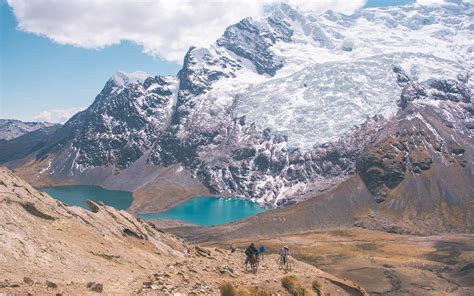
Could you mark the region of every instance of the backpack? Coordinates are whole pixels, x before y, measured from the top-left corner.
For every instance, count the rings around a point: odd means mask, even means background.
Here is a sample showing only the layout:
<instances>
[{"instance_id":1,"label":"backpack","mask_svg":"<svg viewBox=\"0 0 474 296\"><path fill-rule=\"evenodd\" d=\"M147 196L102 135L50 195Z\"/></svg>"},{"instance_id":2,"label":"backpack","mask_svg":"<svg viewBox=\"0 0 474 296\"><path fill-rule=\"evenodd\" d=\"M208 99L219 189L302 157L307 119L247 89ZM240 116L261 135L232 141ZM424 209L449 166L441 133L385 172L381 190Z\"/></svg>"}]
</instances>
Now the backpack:
<instances>
[{"instance_id":1,"label":"backpack","mask_svg":"<svg viewBox=\"0 0 474 296\"><path fill-rule=\"evenodd\" d=\"M248 247L245 251L245 255L247 256L251 256L251 252L249 248Z\"/></svg>"}]
</instances>

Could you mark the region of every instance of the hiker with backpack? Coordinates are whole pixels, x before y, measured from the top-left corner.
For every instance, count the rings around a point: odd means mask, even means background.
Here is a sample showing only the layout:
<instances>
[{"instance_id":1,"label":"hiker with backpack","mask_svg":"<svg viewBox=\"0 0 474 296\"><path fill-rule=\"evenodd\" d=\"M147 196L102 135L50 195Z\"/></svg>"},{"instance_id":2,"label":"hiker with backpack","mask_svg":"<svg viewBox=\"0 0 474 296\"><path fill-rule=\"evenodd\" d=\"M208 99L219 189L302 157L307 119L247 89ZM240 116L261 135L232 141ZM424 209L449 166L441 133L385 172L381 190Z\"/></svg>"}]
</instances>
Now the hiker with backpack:
<instances>
[{"instance_id":1,"label":"hiker with backpack","mask_svg":"<svg viewBox=\"0 0 474 296\"><path fill-rule=\"evenodd\" d=\"M247 248L245 251L246 258L245 263L245 267L247 270L247 265L250 263L252 270L255 274L258 263L259 257L259 253L254 244L255 243L251 243Z\"/></svg>"},{"instance_id":2,"label":"hiker with backpack","mask_svg":"<svg viewBox=\"0 0 474 296\"><path fill-rule=\"evenodd\" d=\"M280 257L279 258L280 266L282 266L286 268L288 268L288 262L290 254L290 252L288 246L285 245L285 246L280 249L279 253Z\"/></svg>"},{"instance_id":3,"label":"hiker with backpack","mask_svg":"<svg viewBox=\"0 0 474 296\"><path fill-rule=\"evenodd\" d=\"M259 260L263 262L264 257L265 247L262 245L261 244L258 250L259 256Z\"/></svg>"}]
</instances>

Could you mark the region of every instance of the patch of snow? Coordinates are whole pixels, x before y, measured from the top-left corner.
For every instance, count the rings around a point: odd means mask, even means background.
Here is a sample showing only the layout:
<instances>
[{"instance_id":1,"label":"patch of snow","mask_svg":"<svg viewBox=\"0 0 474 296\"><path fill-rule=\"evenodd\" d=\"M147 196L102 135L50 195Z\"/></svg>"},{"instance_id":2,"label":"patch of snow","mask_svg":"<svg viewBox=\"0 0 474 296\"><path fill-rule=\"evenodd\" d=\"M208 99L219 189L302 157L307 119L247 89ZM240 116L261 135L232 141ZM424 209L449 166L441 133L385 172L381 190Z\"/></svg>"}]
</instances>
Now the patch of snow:
<instances>
[{"instance_id":1,"label":"patch of snow","mask_svg":"<svg viewBox=\"0 0 474 296\"><path fill-rule=\"evenodd\" d=\"M128 73L129 72L118 71L113 75L111 79L115 82L117 86L126 86L130 84L134 84L138 83L141 84L148 78L153 76L143 71L130 72Z\"/></svg>"}]
</instances>

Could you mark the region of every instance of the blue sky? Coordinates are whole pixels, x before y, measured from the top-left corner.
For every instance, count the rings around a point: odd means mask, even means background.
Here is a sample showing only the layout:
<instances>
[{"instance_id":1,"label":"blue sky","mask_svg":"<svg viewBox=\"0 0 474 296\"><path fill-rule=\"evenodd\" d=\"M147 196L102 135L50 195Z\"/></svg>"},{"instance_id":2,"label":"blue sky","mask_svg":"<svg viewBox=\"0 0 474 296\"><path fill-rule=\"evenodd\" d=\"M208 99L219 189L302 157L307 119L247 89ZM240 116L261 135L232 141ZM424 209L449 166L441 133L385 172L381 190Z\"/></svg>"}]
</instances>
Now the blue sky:
<instances>
[{"instance_id":1,"label":"blue sky","mask_svg":"<svg viewBox=\"0 0 474 296\"><path fill-rule=\"evenodd\" d=\"M417 1L411 0L368 0L366 4L365 3L365 7L381 7L386 6L403 5L413 3Z\"/></svg>"},{"instance_id":2,"label":"blue sky","mask_svg":"<svg viewBox=\"0 0 474 296\"><path fill-rule=\"evenodd\" d=\"M174 75L180 70L180 64L178 60L170 61L153 57L143 52L143 46L127 42L122 42L117 45L106 46L101 49L88 49L54 43L51 39L34 34L21 31L17 29L17 21L10 7L4 1L0 0L0 36L1 40L0 79L0 118L14 118L24 120L46 119L51 118L52 121L60 121L81 108L87 107L92 101L112 74L119 70L130 72L140 70L156 75ZM392 5L399 5L414 2L407 0L369 0L365 7L372 7Z\"/></svg>"},{"instance_id":3,"label":"blue sky","mask_svg":"<svg viewBox=\"0 0 474 296\"><path fill-rule=\"evenodd\" d=\"M140 46L126 42L99 50L78 48L68 45L59 45L46 38L16 30L16 21L14 16L7 5L0 5L1 55L1 95L0 118L12 118L26 120L32 120L37 115L46 110L84 108L90 104L112 74L119 70L130 72L139 70L158 75L174 75L180 70L180 64L156 59L143 53Z\"/></svg>"}]
</instances>

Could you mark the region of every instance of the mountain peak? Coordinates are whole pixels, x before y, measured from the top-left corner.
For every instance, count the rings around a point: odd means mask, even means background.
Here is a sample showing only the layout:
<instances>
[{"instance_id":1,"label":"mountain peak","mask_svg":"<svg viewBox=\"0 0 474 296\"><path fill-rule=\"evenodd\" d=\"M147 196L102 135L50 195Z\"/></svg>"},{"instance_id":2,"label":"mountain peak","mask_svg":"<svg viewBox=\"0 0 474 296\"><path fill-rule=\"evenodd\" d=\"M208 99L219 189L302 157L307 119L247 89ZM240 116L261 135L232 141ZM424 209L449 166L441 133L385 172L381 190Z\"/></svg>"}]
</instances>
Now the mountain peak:
<instances>
[{"instance_id":1,"label":"mountain peak","mask_svg":"<svg viewBox=\"0 0 474 296\"><path fill-rule=\"evenodd\" d=\"M143 71L127 72L121 71L117 71L111 78L111 80L115 82L116 85L120 86L124 86L129 84L142 83L149 77L153 76Z\"/></svg>"},{"instance_id":2,"label":"mountain peak","mask_svg":"<svg viewBox=\"0 0 474 296\"><path fill-rule=\"evenodd\" d=\"M289 5L285 3L281 3L276 6L275 7L272 13L272 15L273 17L282 15L283 14L291 18L295 18L295 17L300 15L300 12L296 9Z\"/></svg>"}]
</instances>

